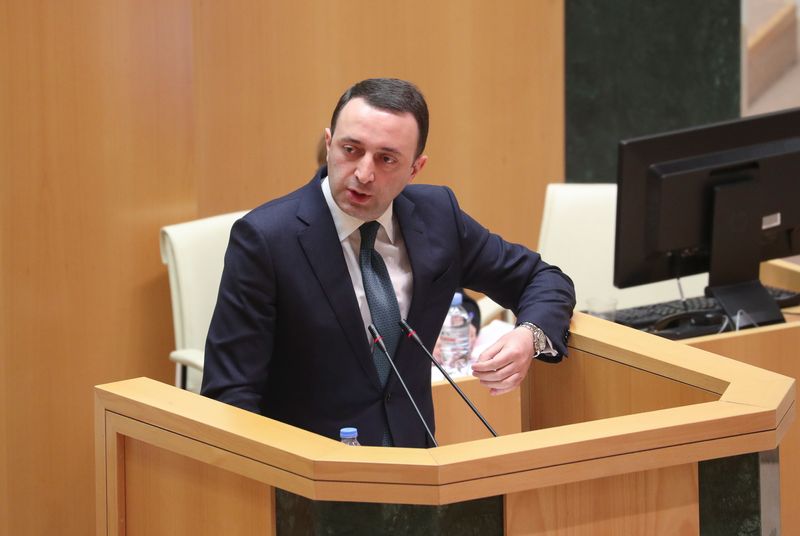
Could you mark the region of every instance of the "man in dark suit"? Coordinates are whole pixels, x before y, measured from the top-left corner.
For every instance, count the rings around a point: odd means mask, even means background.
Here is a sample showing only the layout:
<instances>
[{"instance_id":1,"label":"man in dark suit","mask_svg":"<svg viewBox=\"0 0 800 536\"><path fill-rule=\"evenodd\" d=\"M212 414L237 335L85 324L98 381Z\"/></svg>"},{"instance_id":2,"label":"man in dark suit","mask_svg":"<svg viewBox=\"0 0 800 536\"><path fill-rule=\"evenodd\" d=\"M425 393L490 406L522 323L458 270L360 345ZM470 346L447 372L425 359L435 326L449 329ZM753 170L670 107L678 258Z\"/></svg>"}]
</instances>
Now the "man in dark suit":
<instances>
[{"instance_id":1,"label":"man in dark suit","mask_svg":"<svg viewBox=\"0 0 800 536\"><path fill-rule=\"evenodd\" d=\"M208 336L202 392L208 396L335 439L341 427L356 426L362 445L430 446L426 433L394 373L387 371L385 357L372 345L366 327L385 318L406 318L428 347L433 346L455 290L463 286L484 293L515 312L521 324L485 351L473 367L474 375L496 395L517 387L526 374L532 357L557 362L566 351L568 326L574 304L574 289L568 277L523 246L505 242L463 212L448 187L410 184L428 160L423 153L428 131L428 108L420 92L410 83L393 79L371 79L354 84L339 100L326 133L327 162L305 187L253 210L233 226L217 303ZM429 361L410 339L394 334L394 320L381 329L397 367L427 422L434 428ZM375 282L391 290L376 298Z\"/></svg>"}]
</instances>

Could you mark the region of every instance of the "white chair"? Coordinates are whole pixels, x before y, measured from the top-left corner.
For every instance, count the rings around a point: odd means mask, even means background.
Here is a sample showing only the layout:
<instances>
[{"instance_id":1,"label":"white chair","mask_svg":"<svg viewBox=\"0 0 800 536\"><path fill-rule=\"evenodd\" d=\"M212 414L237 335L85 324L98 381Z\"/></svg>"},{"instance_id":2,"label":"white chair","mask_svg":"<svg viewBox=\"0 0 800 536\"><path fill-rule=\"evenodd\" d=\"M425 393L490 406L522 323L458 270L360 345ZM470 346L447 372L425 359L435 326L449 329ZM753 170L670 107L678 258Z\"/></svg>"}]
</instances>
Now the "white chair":
<instances>
[{"instance_id":1,"label":"white chair","mask_svg":"<svg viewBox=\"0 0 800 536\"><path fill-rule=\"evenodd\" d=\"M547 186L546 196L538 246L538 250L545 262L558 266L573 279L576 288L577 310L586 310L589 298L616 299L618 308L625 308L677 299L681 297L676 280L672 280L622 289L616 288L613 284L617 184L595 183L579 184L554 183ZM706 273L680 279L686 297L702 296L709 277Z\"/></svg>"},{"instance_id":2,"label":"white chair","mask_svg":"<svg viewBox=\"0 0 800 536\"><path fill-rule=\"evenodd\" d=\"M198 393L201 385L205 342L216 300L224 262L224 255L233 223L247 212L240 211L162 227L160 234L160 246L162 260L168 269L176 348L169 357L176 365L176 385Z\"/></svg>"}]
</instances>

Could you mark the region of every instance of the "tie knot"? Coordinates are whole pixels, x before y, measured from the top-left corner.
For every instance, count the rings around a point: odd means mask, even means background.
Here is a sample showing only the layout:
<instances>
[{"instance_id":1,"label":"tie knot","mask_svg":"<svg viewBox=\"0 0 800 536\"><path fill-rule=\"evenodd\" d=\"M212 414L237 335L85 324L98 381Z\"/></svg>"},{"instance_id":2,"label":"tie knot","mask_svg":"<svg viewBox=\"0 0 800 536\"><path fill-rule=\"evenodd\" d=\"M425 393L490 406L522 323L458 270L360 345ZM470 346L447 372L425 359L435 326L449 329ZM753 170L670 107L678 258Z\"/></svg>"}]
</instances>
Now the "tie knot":
<instances>
[{"instance_id":1,"label":"tie knot","mask_svg":"<svg viewBox=\"0 0 800 536\"><path fill-rule=\"evenodd\" d=\"M376 221L372 221L364 223L360 226L361 242L361 248L373 249L378 229L380 224Z\"/></svg>"}]
</instances>

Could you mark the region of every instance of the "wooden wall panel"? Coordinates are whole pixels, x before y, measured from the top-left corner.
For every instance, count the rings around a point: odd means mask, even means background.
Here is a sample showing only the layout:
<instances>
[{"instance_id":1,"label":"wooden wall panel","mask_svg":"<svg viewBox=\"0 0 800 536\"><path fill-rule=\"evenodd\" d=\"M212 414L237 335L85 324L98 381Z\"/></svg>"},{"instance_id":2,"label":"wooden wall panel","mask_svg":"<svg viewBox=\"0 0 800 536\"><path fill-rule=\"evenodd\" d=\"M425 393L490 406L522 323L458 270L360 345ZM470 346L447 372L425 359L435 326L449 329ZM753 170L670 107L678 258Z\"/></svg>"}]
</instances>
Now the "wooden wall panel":
<instances>
[{"instance_id":1,"label":"wooden wall panel","mask_svg":"<svg viewBox=\"0 0 800 536\"><path fill-rule=\"evenodd\" d=\"M429 98L432 114L429 166L418 180L452 185L466 209L492 229L531 246L537 239L545 183L563 176L563 4L562 0L491 2L407 2L400 7L392 2L316 2L161 0L76 0L71 2L10 0L0 3L0 379L0 534L89 534L94 530L91 385L140 375L171 382L173 369L165 359L173 341L167 277L158 253L158 229L164 225L224 211L254 206L303 184L314 170L314 149L339 94L356 79L382 75L406 77L417 82Z\"/></svg>"},{"instance_id":2,"label":"wooden wall panel","mask_svg":"<svg viewBox=\"0 0 800 536\"><path fill-rule=\"evenodd\" d=\"M510 239L533 246L537 241L546 182L563 181L563 10L561 1L465 2L431 2L412 0L397 8L396 4L366 0L315 3L312 10L308 3L249 0L235 3L199 3L194 13L197 141L200 211L205 214L248 208L295 189L309 180L315 168L315 148L339 95L355 81L372 76L396 76L417 82L429 101L431 124L427 153L431 159L417 181L449 185L455 190L464 208L480 221Z\"/></svg>"},{"instance_id":3,"label":"wooden wall panel","mask_svg":"<svg viewBox=\"0 0 800 536\"><path fill-rule=\"evenodd\" d=\"M191 147L190 36L186 16L190 4L180 1L124 1L29 2L3 2L2 86L6 87L1 104L4 134L0 170L2 178L2 303L4 394L0 411L4 413L9 514L5 534L91 534L94 529L92 442L92 386L98 383L142 375L170 382L172 370L165 359L172 343L168 285L158 252L158 228L166 221L193 213L196 197L190 177Z\"/></svg>"}]
</instances>

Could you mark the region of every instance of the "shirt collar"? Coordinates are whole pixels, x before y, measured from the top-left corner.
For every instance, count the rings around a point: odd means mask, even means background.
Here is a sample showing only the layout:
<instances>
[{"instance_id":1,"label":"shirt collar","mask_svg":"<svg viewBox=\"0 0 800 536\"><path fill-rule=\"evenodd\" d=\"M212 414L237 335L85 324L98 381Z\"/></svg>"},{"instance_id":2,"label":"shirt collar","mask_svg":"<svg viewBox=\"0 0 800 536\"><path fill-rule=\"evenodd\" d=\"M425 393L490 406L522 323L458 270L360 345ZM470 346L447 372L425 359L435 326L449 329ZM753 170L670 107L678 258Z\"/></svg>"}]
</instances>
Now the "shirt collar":
<instances>
[{"instance_id":1,"label":"shirt collar","mask_svg":"<svg viewBox=\"0 0 800 536\"><path fill-rule=\"evenodd\" d=\"M365 222L364 221L349 215L342 211L333 198L328 177L326 176L322 181L321 186L323 194L332 216L340 243L345 240ZM382 215L377 220L386 232L391 243L395 243L395 228L393 218L393 202Z\"/></svg>"}]
</instances>

